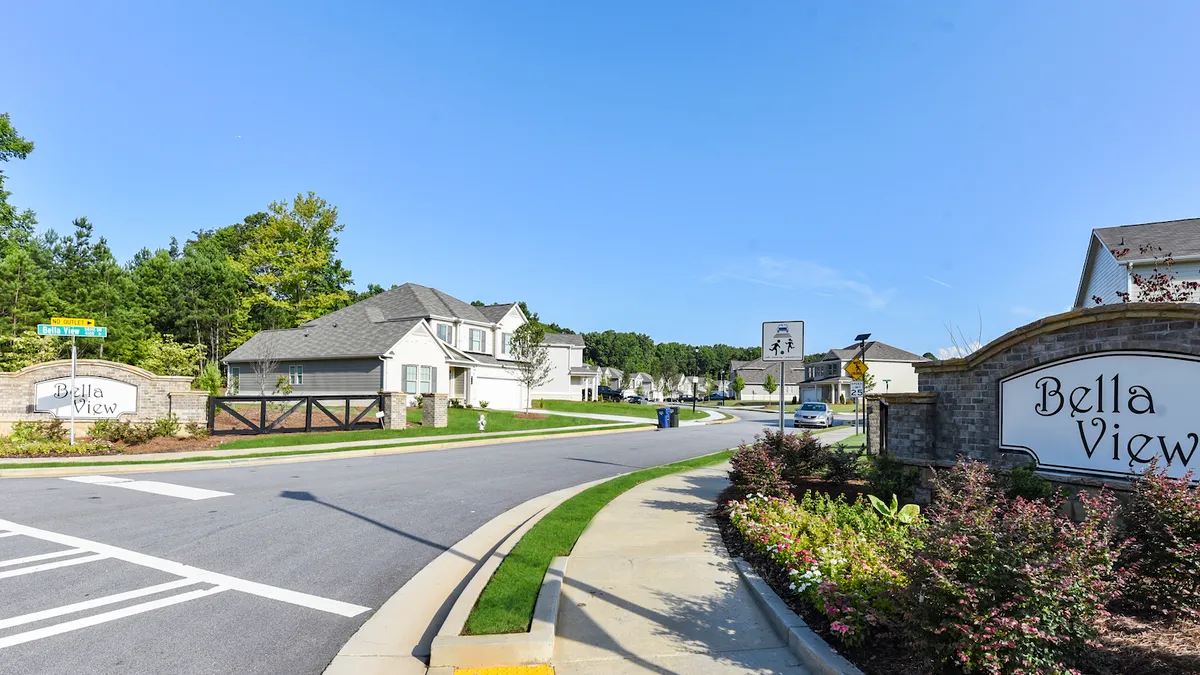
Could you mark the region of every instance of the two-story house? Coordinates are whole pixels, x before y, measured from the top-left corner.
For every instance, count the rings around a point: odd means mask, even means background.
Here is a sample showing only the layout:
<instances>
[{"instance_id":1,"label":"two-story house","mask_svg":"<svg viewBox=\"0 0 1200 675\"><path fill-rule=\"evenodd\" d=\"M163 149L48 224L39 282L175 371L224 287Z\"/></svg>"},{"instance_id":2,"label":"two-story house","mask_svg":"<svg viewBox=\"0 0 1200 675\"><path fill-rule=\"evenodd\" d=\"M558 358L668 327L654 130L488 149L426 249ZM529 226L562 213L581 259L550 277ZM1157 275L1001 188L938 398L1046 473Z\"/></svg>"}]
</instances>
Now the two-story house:
<instances>
[{"instance_id":1,"label":"two-story house","mask_svg":"<svg viewBox=\"0 0 1200 675\"><path fill-rule=\"evenodd\" d=\"M789 362L782 376L784 381L780 383L781 371L779 362L767 362L760 358L750 361L731 361L728 382L732 383L739 375L743 379L744 387L738 398L747 401L779 402L779 387L782 386L785 400L790 401L799 394L800 386L804 378L804 369L801 363ZM776 386L773 392L768 392L766 385L768 374Z\"/></svg>"},{"instance_id":2,"label":"two-story house","mask_svg":"<svg viewBox=\"0 0 1200 675\"><path fill-rule=\"evenodd\" d=\"M1169 256L1172 262L1169 276L1175 288L1180 290L1181 282L1200 282L1200 218L1093 229L1091 234L1074 304L1075 310L1101 303L1108 304L1149 299L1136 281L1150 279L1155 273L1156 266L1160 273L1166 274L1165 260ZM1200 293L1191 290L1184 299L1190 302L1200 302Z\"/></svg>"},{"instance_id":3,"label":"two-story house","mask_svg":"<svg viewBox=\"0 0 1200 675\"><path fill-rule=\"evenodd\" d=\"M804 364L804 380L799 389L801 402L820 401L831 403L844 403L851 400L850 387L852 380L844 370L849 362L863 353L861 346L856 344L842 349L832 349L820 360ZM864 360L875 387L868 393L903 393L918 392L917 375L912 364L927 360L923 357L881 342L867 342Z\"/></svg>"},{"instance_id":4,"label":"two-story house","mask_svg":"<svg viewBox=\"0 0 1200 675\"><path fill-rule=\"evenodd\" d=\"M262 331L224 358L231 390L244 395L272 394L281 377L295 395L372 394L384 391L410 394L443 393L475 406L486 400L491 408L524 408L526 393L518 378L511 350L512 333L528 321L516 303L476 307L433 288L407 283L291 329ZM598 373L583 367L583 341L579 335L548 334L545 339L551 362L550 379L531 393L533 398L579 399L598 385Z\"/></svg>"}]
</instances>

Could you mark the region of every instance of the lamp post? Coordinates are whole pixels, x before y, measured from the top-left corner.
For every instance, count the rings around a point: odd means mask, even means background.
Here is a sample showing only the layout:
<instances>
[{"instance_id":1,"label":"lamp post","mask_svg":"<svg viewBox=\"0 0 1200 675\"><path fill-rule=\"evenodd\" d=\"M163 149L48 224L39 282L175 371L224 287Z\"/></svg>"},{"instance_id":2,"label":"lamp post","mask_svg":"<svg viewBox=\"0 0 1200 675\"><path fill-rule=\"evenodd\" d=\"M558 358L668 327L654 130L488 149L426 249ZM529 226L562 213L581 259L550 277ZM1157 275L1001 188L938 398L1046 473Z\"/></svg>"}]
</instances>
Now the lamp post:
<instances>
[{"instance_id":1,"label":"lamp post","mask_svg":"<svg viewBox=\"0 0 1200 675\"><path fill-rule=\"evenodd\" d=\"M859 359L865 363L866 341L871 335L870 333L863 333L856 336L855 341L860 342L860 350ZM859 427L859 417L860 399L865 403L865 374L863 380L864 385L863 396L855 400L855 432L858 433ZM862 419L864 431L866 426L865 421L865 405L863 408L863 419Z\"/></svg>"},{"instance_id":2,"label":"lamp post","mask_svg":"<svg viewBox=\"0 0 1200 675\"><path fill-rule=\"evenodd\" d=\"M695 417L697 400L698 369L699 371L698 357L699 347L694 347L694 364L692 380L693 388L693 417Z\"/></svg>"}]
</instances>

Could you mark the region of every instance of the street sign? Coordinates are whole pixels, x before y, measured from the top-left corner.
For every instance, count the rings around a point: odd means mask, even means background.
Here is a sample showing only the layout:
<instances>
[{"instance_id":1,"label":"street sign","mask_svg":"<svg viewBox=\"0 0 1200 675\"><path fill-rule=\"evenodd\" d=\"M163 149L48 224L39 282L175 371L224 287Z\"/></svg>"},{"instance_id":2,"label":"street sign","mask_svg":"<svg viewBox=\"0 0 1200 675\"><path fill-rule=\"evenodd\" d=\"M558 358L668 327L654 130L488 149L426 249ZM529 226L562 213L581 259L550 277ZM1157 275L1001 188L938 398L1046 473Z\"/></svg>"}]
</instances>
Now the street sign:
<instances>
[{"instance_id":1,"label":"street sign","mask_svg":"<svg viewBox=\"0 0 1200 675\"><path fill-rule=\"evenodd\" d=\"M96 337L103 338L107 337L107 328L103 327L39 324L37 328L38 335L45 336L80 337Z\"/></svg>"},{"instance_id":2,"label":"street sign","mask_svg":"<svg viewBox=\"0 0 1200 675\"><path fill-rule=\"evenodd\" d=\"M850 392L851 398L858 399L863 397L864 393L864 383L860 380L856 380L851 383L850 388Z\"/></svg>"},{"instance_id":3,"label":"street sign","mask_svg":"<svg viewBox=\"0 0 1200 675\"><path fill-rule=\"evenodd\" d=\"M52 317L49 324L56 326L74 326L95 327L95 320L84 318L74 318Z\"/></svg>"},{"instance_id":4,"label":"street sign","mask_svg":"<svg viewBox=\"0 0 1200 675\"><path fill-rule=\"evenodd\" d=\"M804 321L774 321L762 323L762 360L775 362L788 361L803 361L804 327Z\"/></svg>"},{"instance_id":5,"label":"street sign","mask_svg":"<svg viewBox=\"0 0 1200 675\"><path fill-rule=\"evenodd\" d=\"M845 370L850 377L855 380L862 380L868 370L868 366L859 358L855 358L846 365Z\"/></svg>"}]
</instances>

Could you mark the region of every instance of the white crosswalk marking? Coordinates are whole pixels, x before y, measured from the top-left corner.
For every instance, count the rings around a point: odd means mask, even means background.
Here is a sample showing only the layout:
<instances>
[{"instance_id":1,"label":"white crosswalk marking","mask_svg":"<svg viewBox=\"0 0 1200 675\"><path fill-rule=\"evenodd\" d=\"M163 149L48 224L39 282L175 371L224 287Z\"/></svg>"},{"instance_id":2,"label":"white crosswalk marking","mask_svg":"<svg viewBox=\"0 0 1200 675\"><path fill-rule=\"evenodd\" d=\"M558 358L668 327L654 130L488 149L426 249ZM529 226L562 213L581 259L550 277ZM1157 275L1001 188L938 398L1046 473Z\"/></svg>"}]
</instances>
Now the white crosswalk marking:
<instances>
[{"instance_id":1,"label":"white crosswalk marking","mask_svg":"<svg viewBox=\"0 0 1200 675\"><path fill-rule=\"evenodd\" d=\"M0 620L0 630L6 629L16 626L36 622L63 615L87 610L102 606L118 603L137 598L191 585L195 585L198 581L191 579L181 579L135 590L102 597Z\"/></svg>"},{"instance_id":2,"label":"white crosswalk marking","mask_svg":"<svg viewBox=\"0 0 1200 675\"><path fill-rule=\"evenodd\" d=\"M109 558L105 555L97 554L90 556L65 560L0 572L0 579L15 577L38 572L81 564Z\"/></svg>"},{"instance_id":3,"label":"white crosswalk marking","mask_svg":"<svg viewBox=\"0 0 1200 675\"><path fill-rule=\"evenodd\" d=\"M37 561L69 556L86 552L82 549L70 549L12 559L3 561L0 561L0 567L8 567Z\"/></svg>"},{"instance_id":4,"label":"white crosswalk marking","mask_svg":"<svg viewBox=\"0 0 1200 675\"><path fill-rule=\"evenodd\" d=\"M190 500L200 500L232 495L232 493L178 485L163 482L138 480L100 475L66 477L62 480L82 483L115 487L175 497Z\"/></svg>"}]
</instances>

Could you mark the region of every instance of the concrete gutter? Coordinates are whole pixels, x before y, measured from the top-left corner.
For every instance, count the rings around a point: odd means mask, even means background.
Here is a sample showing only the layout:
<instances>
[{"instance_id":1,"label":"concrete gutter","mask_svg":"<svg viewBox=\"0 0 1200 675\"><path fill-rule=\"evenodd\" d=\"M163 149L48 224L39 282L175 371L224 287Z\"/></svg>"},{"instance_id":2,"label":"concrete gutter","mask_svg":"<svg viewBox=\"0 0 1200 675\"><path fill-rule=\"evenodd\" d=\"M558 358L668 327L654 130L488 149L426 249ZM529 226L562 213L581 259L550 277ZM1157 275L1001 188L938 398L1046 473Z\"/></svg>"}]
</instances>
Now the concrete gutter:
<instances>
[{"instance_id":1,"label":"concrete gutter","mask_svg":"<svg viewBox=\"0 0 1200 675\"><path fill-rule=\"evenodd\" d=\"M810 628L800 616L790 610L784 602L757 573L749 563L742 559L735 557L734 562L740 575L751 590L752 595L768 618L777 634L787 642L789 650L798 658L803 666L816 675L863 675L862 671L843 657Z\"/></svg>"},{"instance_id":2,"label":"concrete gutter","mask_svg":"<svg viewBox=\"0 0 1200 675\"><path fill-rule=\"evenodd\" d=\"M156 459L177 459L179 454L165 453L114 456L108 463L81 463L69 466L40 468L14 468L0 469L0 478L76 476L94 474L104 475L254 466L345 459L432 451L529 441L548 440L653 430L651 426L615 429L609 428L612 424L600 428L575 432L561 432L561 428L547 429L547 433L505 437L499 436L470 440L443 442L431 442L413 441L408 443L310 454L283 455L274 457L242 457L234 456L206 461L170 462L143 464L121 464L116 462L135 462ZM304 452L321 448L314 445L225 451L252 454L256 452ZM31 461L50 462L66 461L67 458L48 457ZM211 451L202 456L214 456ZM375 443L387 443L383 439Z\"/></svg>"}]
</instances>

